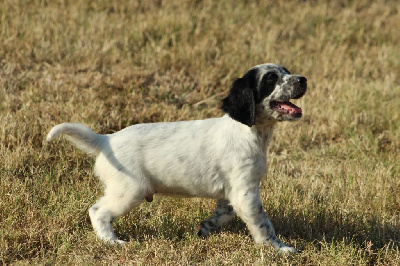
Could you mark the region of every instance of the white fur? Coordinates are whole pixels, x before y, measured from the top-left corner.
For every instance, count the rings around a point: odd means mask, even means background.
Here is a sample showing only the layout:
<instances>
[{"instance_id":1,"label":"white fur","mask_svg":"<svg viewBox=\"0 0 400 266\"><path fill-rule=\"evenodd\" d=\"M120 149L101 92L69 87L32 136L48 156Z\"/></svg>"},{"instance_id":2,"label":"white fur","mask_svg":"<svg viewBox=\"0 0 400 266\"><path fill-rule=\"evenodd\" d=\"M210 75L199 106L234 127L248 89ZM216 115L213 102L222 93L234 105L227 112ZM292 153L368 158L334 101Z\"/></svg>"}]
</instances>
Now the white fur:
<instances>
[{"instance_id":1,"label":"white fur","mask_svg":"<svg viewBox=\"0 0 400 266\"><path fill-rule=\"evenodd\" d=\"M146 199L150 202L154 194L168 194L189 197L203 197L217 199L217 207L213 215L205 221L199 233L205 236L211 231L232 219L235 212L245 221L256 243L268 243L281 252L294 252L295 249L284 244L276 237L273 227L263 210L259 193L259 181L266 173L266 149L277 121L271 113L264 99L261 103L264 107L257 107L257 123L250 127L233 119L227 114L221 117L203 120L144 124L133 125L111 135L96 135L91 129L81 124L61 124L52 128L47 137L47 142L62 134L67 135L70 140L83 150L96 156L95 171L105 186L104 196L90 209L89 214L94 228L99 238L108 243L124 243L115 236L112 225L114 219L127 213ZM260 65L260 77L270 68ZM270 65L273 69L277 68L281 71L280 75L288 75L276 65Z\"/></svg>"}]
</instances>

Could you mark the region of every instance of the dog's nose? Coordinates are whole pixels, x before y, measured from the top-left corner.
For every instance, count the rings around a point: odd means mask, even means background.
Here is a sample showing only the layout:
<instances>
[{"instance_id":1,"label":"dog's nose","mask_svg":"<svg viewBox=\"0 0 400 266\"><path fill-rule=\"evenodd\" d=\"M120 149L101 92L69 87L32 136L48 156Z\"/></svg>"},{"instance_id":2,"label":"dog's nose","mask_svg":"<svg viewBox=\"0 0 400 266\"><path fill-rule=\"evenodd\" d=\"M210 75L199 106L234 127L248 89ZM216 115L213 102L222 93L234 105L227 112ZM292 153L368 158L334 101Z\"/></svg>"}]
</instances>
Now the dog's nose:
<instances>
[{"instance_id":1,"label":"dog's nose","mask_svg":"<svg viewBox=\"0 0 400 266\"><path fill-rule=\"evenodd\" d=\"M298 78L297 76L296 82L301 85L303 85L307 84L307 79L305 77L301 76L299 76Z\"/></svg>"}]
</instances>

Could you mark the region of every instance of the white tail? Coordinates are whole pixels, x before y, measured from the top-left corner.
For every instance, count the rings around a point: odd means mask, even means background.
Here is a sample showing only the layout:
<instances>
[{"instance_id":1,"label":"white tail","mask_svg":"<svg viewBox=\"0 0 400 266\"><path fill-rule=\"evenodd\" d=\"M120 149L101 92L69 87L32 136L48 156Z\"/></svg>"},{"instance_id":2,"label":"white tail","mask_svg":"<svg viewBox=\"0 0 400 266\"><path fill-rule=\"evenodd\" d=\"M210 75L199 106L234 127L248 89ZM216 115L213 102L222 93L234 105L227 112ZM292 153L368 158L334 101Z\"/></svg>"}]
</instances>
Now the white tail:
<instances>
[{"instance_id":1,"label":"white tail","mask_svg":"<svg viewBox=\"0 0 400 266\"><path fill-rule=\"evenodd\" d=\"M90 128L82 124L74 123L65 123L54 126L47 135L46 141L48 142L62 134L66 134L68 139L81 149L86 152L97 156L101 150L102 144L107 136L97 134L93 132Z\"/></svg>"}]
</instances>

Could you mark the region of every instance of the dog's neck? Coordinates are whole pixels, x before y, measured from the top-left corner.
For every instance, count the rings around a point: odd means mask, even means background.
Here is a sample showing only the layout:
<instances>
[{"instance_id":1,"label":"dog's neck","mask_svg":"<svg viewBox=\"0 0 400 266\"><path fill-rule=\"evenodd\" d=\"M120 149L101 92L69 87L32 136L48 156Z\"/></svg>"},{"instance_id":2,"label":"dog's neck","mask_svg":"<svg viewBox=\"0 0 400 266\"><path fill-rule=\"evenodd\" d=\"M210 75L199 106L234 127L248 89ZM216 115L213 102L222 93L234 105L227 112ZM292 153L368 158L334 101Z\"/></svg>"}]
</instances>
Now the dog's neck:
<instances>
[{"instance_id":1,"label":"dog's neck","mask_svg":"<svg viewBox=\"0 0 400 266\"><path fill-rule=\"evenodd\" d=\"M256 123L252 127L252 128L257 134L259 138L262 142L264 146L265 150L266 150L271 139L273 134L274 127L277 122L276 120L268 119L256 119Z\"/></svg>"},{"instance_id":2,"label":"dog's neck","mask_svg":"<svg viewBox=\"0 0 400 266\"><path fill-rule=\"evenodd\" d=\"M241 128L242 131L245 132L253 134L254 138L249 138L258 143L257 145L259 145L263 146L264 150L265 152L267 148L272 136L274 127L277 122L275 119L270 118L266 116L260 117L262 116L257 116L256 119L255 124L249 128L248 126L232 118L227 114L226 114L222 117L230 120L235 126Z\"/></svg>"},{"instance_id":3,"label":"dog's neck","mask_svg":"<svg viewBox=\"0 0 400 266\"><path fill-rule=\"evenodd\" d=\"M274 128L277 122L277 120L271 117L270 117L264 113L258 107L256 110L257 115L256 116L255 123L252 127L253 130L257 133L258 137L262 142L265 149L266 150L270 141L271 140Z\"/></svg>"}]
</instances>

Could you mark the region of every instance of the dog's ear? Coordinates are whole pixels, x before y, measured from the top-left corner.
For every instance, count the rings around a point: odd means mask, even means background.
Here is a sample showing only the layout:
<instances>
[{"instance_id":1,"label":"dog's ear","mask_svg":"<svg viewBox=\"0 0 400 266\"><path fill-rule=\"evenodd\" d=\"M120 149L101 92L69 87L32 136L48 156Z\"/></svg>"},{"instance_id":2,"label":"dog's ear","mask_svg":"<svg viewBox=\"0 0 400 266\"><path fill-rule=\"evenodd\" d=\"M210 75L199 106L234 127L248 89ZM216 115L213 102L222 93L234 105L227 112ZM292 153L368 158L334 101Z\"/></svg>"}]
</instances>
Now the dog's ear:
<instances>
[{"instance_id":1,"label":"dog's ear","mask_svg":"<svg viewBox=\"0 0 400 266\"><path fill-rule=\"evenodd\" d=\"M222 109L232 118L250 127L255 124L255 120L256 112L255 107L256 101L257 87L256 89L257 84L256 80L257 74L257 69L252 69L246 73L243 77L238 79L234 81L229 93L227 97L223 101Z\"/></svg>"}]
</instances>

